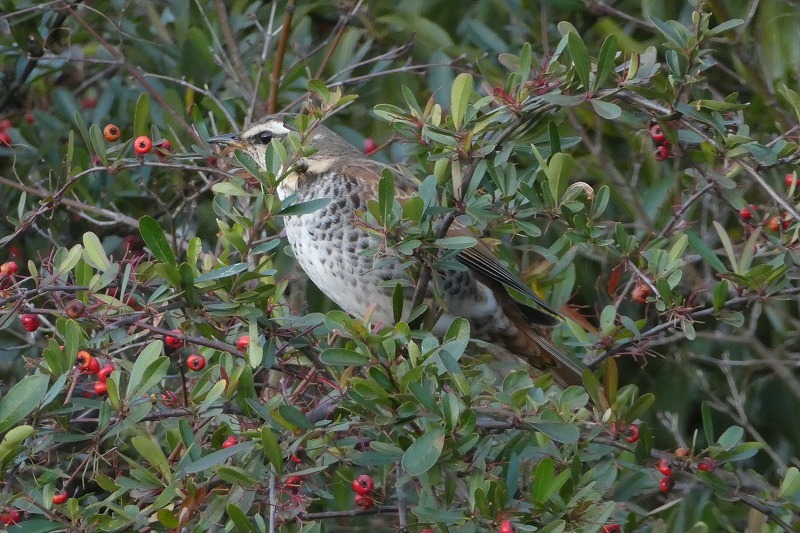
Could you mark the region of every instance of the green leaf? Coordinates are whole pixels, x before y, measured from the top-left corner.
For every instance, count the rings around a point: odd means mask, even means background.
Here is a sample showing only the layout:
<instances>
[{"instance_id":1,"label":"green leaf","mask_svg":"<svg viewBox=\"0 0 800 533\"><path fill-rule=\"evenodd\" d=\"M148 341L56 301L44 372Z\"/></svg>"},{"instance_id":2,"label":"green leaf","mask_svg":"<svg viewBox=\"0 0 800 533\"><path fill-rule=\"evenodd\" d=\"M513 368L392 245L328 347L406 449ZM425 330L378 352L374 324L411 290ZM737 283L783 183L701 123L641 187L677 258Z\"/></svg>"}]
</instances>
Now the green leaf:
<instances>
[{"instance_id":1,"label":"green leaf","mask_svg":"<svg viewBox=\"0 0 800 533\"><path fill-rule=\"evenodd\" d=\"M102 273L112 266L107 256L97 235L92 232L86 232L83 236L83 252L82 257L87 263Z\"/></svg>"},{"instance_id":2,"label":"green leaf","mask_svg":"<svg viewBox=\"0 0 800 533\"><path fill-rule=\"evenodd\" d=\"M100 129L96 124L92 124L89 129L89 133L92 144L92 148L99 158L103 165L108 165L108 160L106 152L105 141L103 134Z\"/></svg>"},{"instance_id":3,"label":"green leaf","mask_svg":"<svg viewBox=\"0 0 800 533\"><path fill-rule=\"evenodd\" d=\"M613 103L595 99L591 99L590 102L596 113L603 118L610 120L614 120L621 116L622 110L619 106Z\"/></svg>"},{"instance_id":4,"label":"green leaf","mask_svg":"<svg viewBox=\"0 0 800 533\"><path fill-rule=\"evenodd\" d=\"M590 74L591 66L589 54L586 46L578 34L571 30L568 34L568 51L575 67L575 71L581 83L586 91L590 91Z\"/></svg>"},{"instance_id":5,"label":"green leaf","mask_svg":"<svg viewBox=\"0 0 800 533\"><path fill-rule=\"evenodd\" d=\"M162 352L163 345L161 340L154 340L149 343L138 355L129 376L126 392L126 400L130 400L139 390L145 375L146 370L157 360Z\"/></svg>"},{"instance_id":6,"label":"green leaf","mask_svg":"<svg viewBox=\"0 0 800 533\"><path fill-rule=\"evenodd\" d=\"M378 197L378 202L380 218L378 222L385 226L390 220L394 202L394 196L395 190L394 177L389 173L385 173L387 174L382 176L379 182Z\"/></svg>"},{"instance_id":7,"label":"green leaf","mask_svg":"<svg viewBox=\"0 0 800 533\"><path fill-rule=\"evenodd\" d=\"M234 276L249 269L249 264L245 262L225 266L200 275L195 278L195 283L200 283Z\"/></svg>"},{"instance_id":8,"label":"green leaf","mask_svg":"<svg viewBox=\"0 0 800 533\"><path fill-rule=\"evenodd\" d=\"M746 22L742 19L732 19L718 25L711 29L706 33L706 37L712 37L740 26Z\"/></svg>"},{"instance_id":9,"label":"green leaf","mask_svg":"<svg viewBox=\"0 0 800 533\"><path fill-rule=\"evenodd\" d=\"M148 135L149 131L148 127L150 106L149 98L147 93L142 93L137 100L134 117L134 138L143 135Z\"/></svg>"},{"instance_id":10,"label":"green leaf","mask_svg":"<svg viewBox=\"0 0 800 533\"><path fill-rule=\"evenodd\" d=\"M787 470L783 480L780 485L779 496L785 499L793 499L798 492L800 492L800 471L797 467L791 466Z\"/></svg>"},{"instance_id":11,"label":"green leaf","mask_svg":"<svg viewBox=\"0 0 800 533\"><path fill-rule=\"evenodd\" d=\"M445 434L442 428L438 427L427 431L413 443L408 448L404 453L401 463L405 471L412 476L418 476L423 474L432 468L436 463L441 455L444 446Z\"/></svg>"},{"instance_id":12,"label":"green leaf","mask_svg":"<svg viewBox=\"0 0 800 533\"><path fill-rule=\"evenodd\" d=\"M369 357L353 350L341 348L326 348L320 355L320 359L325 365L340 366L354 366L363 365L369 362Z\"/></svg>"},{"instance_id":13,"label":"green leaf","mask_svg":"<svg viewBox=\"0 0 800 533\"><path fill-rule=\"evenodd\" d=\"M284 424L289 426L292 431L299 429L312 429L314 426L308 419L305 414L296 407L287 404L283 404L278 407L277 412L273 411L272 414L276 419L280 419Z\"/></svg>"},{"instance_id":14,"label":"green leaf","mask_svg":"<svg viewBox=\"0 0 800 533\"><path fill-rule=\"evenodd\" d=\"M468 73L460 73L454 80L451 90L451 113L454 125L457 131L461 129L461 125L466 113L470 95L472 90L473 80L472 76Z\"/></svg>"},{"instance_id":15,"label":"green leaf","mask_svg":"<svg viewBox=\"0 0 800 533\"><path fill-rule=\"evenodd\" d=\"M37 408L46 393L49 380L48 376L41 374L34 374L25 377L10 389L0 400L0 433L4 432L22 420Z\"/></svg>"},{"instance_id":16,"label":"green leaf","mask_svg":"<svg viewBox=\"0 0 800 533\"><path fill-rule=\"evenodd\" d=\"M145 243L155 258L164 263L171 265L176 265L176 261L175 257L164 232L156 220L149 216L144 216L139 219L139 231Z\"/></svg>"},{"instance_id":17,"label":"green leaf","mask_svg":"<svg viewBox=\"0 0 800 533\"><path fill-rule=\"evenodd\" d=\"M553 459L549 457L545 457L539 463L534 471L533 487L533 491L532 495L534 502L541 506L548 501L555 488L553 481L555 468Z\"/></svg>"},{"instance_id":18,"label":"green leaf","mask_svg":"<svg viewBox=\"0 0 800 533\"><path fill-rule=\"evenodd\" d=\"M556 422L543 421L529 422L535 428L557 442L568 444L577 442L580 436L580 430L575 424Z\"/></svg>"},{"instance_id":19,"label":"green leaf","mask_svg":"<svg viewBox=\"0 0 800 533\"><path fill-rule=\"evenodd\" d=\"M245 452L249 451L255 446L255 442L247 440L239 443L233 446L213 452L203 457L196 461L191 461L179 468L180 473L192 474L208 470L226 461L226 460L240 452Z\"/></svg>"},{"instance_id":20,"label":"green leaf","mask_svg":"<svg viewBox=\"0 0 800 533\"><path fill-rule=\"evenodd\" d=\"M261 441L263 452L274 469L275 474L279 474L282 470L282 465L283 457L280 445L275 435L268 426L263 426L261 429Z\"/></svg>"},{"instance_id":21,"label":"green leaf","mask_svg":"<svg viewBox=\"0 0 800 533\"><path fill-rule=\"evenodd\" d=\"M275 216L293 216L309 214L319 210L327 206L331 202L331 198L318 198L305 202L301 202L290 205L280 210Z\"/></svg>"},{"instance_id":22,"label":"green leaf","mask_svg":"<svg viewBox=\"0 0 800 533\"><path fill-rule=\"evenodd\" d=\"M719 273L725 273L729 271L722 262L716 255L712 249L692 230L686 230L685 234L688 238L688 243L708 264L711 267Z\"/></svg>"},{"instance_id":23,"label":"green leaf","mask_svg":"<svg viewBox=\"0 0 800 533\"><path fill-rule=\"evenodd\" d=\"M670 21L666 22L656 17L650 16L650 20L657 28L672 44L681 49L685 49L687 44L686 39L676 28L680 24L674 21Z\"/></svg>"},{"instance_id":24,"label":"green leaf","mask_svg":"<svg viewBox=\"0 0 800 533\"><path fill-rule=\"evenodd\" d=\"M727 450L732 448L740 442L744 435L744 431L742 427L738 426L731 426L719 437L717 444L721 447Z\"/></svg>"},{"instance_id":25,"label":"green leaf","mask_svg":"<svg viewBox=\"0 0 800 533\"><path fill-rule=\"evenodd\" d=\"M237 504L229 503L225 508L228 516L235 526L237 531L241 531L254 532L258 531L253 525L246 514L241 509Z\"/></svg>"},{"instance_id":26,"label":"green leaf","mask_svg":"<svg viewBox=\"0 0 800 533\"><path fill-rule=\"evenodd\" d=\"M134 447L139 453L145 461L156 467L167 480L171 479L171 468L169 462L158 444L149 436L137 435L132 438L131 441Z\"/></svg>"},{"instance_id":27,"label":"green leaf","mask_svg":"<svg viewBox=\"0 0 800 533\"><path fill-rule=\"evenodd\" d=\"M612 34L607 36L602 45L598 59L596 76L593 84L592 91L593 92L602 85L615 68L615 58L618 50L617 39L615 35Z\"/></svg>"}]
</instances>

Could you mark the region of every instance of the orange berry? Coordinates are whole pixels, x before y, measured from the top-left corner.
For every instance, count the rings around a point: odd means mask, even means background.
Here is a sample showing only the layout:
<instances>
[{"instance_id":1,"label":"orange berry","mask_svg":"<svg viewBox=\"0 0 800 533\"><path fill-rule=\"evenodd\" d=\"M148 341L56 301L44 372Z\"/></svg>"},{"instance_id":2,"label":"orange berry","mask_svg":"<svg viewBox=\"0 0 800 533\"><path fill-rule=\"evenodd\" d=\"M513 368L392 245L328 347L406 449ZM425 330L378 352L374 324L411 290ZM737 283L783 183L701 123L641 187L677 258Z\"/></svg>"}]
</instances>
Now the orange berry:
<instances>
[{"instance_id":1,"label":"orange berry","mask_svg":"<svg viewBox=\"0 0 800 533\"><path fill-rule=\"evenodd\" d=\"M92 360L94 359L88 351L82 350L77 353L76 360L76 365L81 371L85 372L89 371L92 364Z\"/></svg>"},{"instance_id":2,"label":"orange berry","mask_svg":"<svg viewBox=\"0 0 800 533\"><path fill-rule=\"evenodd\" d=\"M149 153L152 147L152 143L151 139L147 136L142 135L136 138L134 142L134 152L137 156L142 155Z\"/></svg>"},{"instance_id":3,"label":"orange berry","mask_svg":"<svg viewBox=\"0 0 800 533\"><path fill-rule=\"evenodd\" d=\"M114 142L118 141L121 135L121 131L120 131L119 127L114 124L107 124L104 128L103 133L105 140L109 142Z\"/></svg>"},{"instance_id":4,"label":"orange berry","mask_svg":"<svg viewBox=\"0 0 800 533\"><path fill-rule=\"evenodd\" d=\"M767 222L767 226L770 231L776 232L780 230L781 224L779 217L775 216L776 217L771 217Z\"/></svg>"},{"instance_id":5,"label":"orange berry","mask_svg":"<svg viewBox=\"0 0 800 533\"><path fill-rule=\"evenodd\" d=\"M631 296L634 301L638 303L645 304L647 303L647 298L651 296L652 292L650 288L647 284L643 282L639 282L632 291Z\"/></svg>"}]
</instances>

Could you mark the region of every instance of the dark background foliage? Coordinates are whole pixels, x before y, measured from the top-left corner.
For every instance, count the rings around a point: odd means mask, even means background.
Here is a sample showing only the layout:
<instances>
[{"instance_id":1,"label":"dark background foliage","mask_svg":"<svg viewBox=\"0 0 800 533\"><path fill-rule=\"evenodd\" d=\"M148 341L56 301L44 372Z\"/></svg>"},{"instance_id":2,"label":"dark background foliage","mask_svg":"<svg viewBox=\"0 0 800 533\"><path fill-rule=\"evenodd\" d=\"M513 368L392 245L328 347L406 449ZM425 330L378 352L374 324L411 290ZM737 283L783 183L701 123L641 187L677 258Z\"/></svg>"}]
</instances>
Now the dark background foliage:
<instances>
[{"instance_id":1,"label":"dark background foliage","mask_svg":"<svg viewBox=\"0 0 800 533\"><path fill-rule=\"evenodd\" d=\"M306 531L389 528L477 531L498 529L508 519L521 531L594 531L617 522L627 531L777 531L797 527L800 382L798 378L797 185L800 59L800 6L793 0L622 1L186 2L33 2L0 0L0 121L0 262L15 261L21 270L0 280L0 412L1 507L21 511L26 531L216 529ZM281 237L282 217L294 211L275 197L275 174L242 172L243 156L222 158L203 140L279 110L311 114L384 162L401 163L422 182L422 208L381 201L366 219L409 258L447 255L463 243L437 241L436 230L454 213L466 218L517 274L570 319L553 332L558 345L596 369L583 390L551 388L549 379L470 344L466 324L457 321L443 340L401 324L378 331L337 311L296 269ZM95 379L71 368L80 349L115 367L107 397L93 395ZM365 472L377 482L369 509L355 509L350 481ZM131 144L141 134L172 147L136 158ZM676 487L662 492L661 458L670 462ZM209 360L203 372L187 371L184 361L195 352ZM24 312L39 316L43 325L31 335L20 326ZM160 342L175 328L187 345L174 352ZM112 122L123 132L120 141L103 140L102 128ZM76 299L87 307L76 319L65 308ZM632 424L642 433L638 442L625 442ZM70 497L65 505L50 502L61 489ZM663 130L667 144L650 133L653 124ZM250 347L236 347L241 334L252 337ZM453 187L465 175L471 187ZM697 467L712 458L717 468ZM222 447L231 434L239 444Z\"/></svg>"}]
</instances>

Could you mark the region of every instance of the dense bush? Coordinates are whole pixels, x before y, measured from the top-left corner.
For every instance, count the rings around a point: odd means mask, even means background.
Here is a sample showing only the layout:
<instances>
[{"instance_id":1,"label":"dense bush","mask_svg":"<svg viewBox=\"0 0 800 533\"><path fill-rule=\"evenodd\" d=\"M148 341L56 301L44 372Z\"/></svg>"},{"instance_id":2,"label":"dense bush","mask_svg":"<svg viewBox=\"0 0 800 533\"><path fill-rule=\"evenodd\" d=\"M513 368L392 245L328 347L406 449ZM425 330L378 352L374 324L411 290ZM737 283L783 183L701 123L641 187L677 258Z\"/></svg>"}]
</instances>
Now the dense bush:
<instances>
[{"instance_id":1,"label":"dense bush","mask_svg":"<svg viewBox=\"0 0 800 533\"><path fill-rule=\"evenodd\" d=\"M797 530L800 501L798 340L798 158L800 54L798 6L781 0L684 2L617 1L339 2L5 2L0 20L0 221L1 520L19 531L284 530L589 531L749 531ZM455 216L481 234L513 271L566 317L553 333L554 342L589 367L582 387L561 388L548 376L471 341L468 322L457 318L442 339L417 322L373 326L334 308L295 266L281 234L283 218L319 207L280 201L275 193L280 167L298 155L298 145L272 143L263 171L242 153L220 155L205 140L281 110L320 120L381 161L400 164L421 183L418 197L402 203L385 194L364 215L366 224L419 273L447 264L469 240L440 238Z\"/></svg>"}]
</instances>

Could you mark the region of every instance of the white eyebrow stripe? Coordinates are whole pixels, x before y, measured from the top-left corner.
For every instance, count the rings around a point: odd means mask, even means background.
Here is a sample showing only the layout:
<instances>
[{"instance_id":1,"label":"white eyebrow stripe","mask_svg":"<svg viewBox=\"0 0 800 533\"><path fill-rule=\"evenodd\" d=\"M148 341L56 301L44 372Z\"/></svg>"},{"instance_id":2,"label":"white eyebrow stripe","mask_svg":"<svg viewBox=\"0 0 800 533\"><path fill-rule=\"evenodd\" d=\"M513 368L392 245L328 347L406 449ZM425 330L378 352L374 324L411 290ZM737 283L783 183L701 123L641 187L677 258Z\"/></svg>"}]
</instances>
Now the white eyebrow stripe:
<instances>
[{"instance_id":1,"label":"white eyebrow stripe","mask_svg":"<svg viewBox=\"0 0 800 533\"><path fill-rule=\"evenodd\" d=\"M252 126L240 134L241 138L246 139L251 137L265 130L270 132L277 136L285 136L291 131L284 126L282 122L278 120L271 120L263 123L257 123Z\"/></svg>"}]
</instances>

